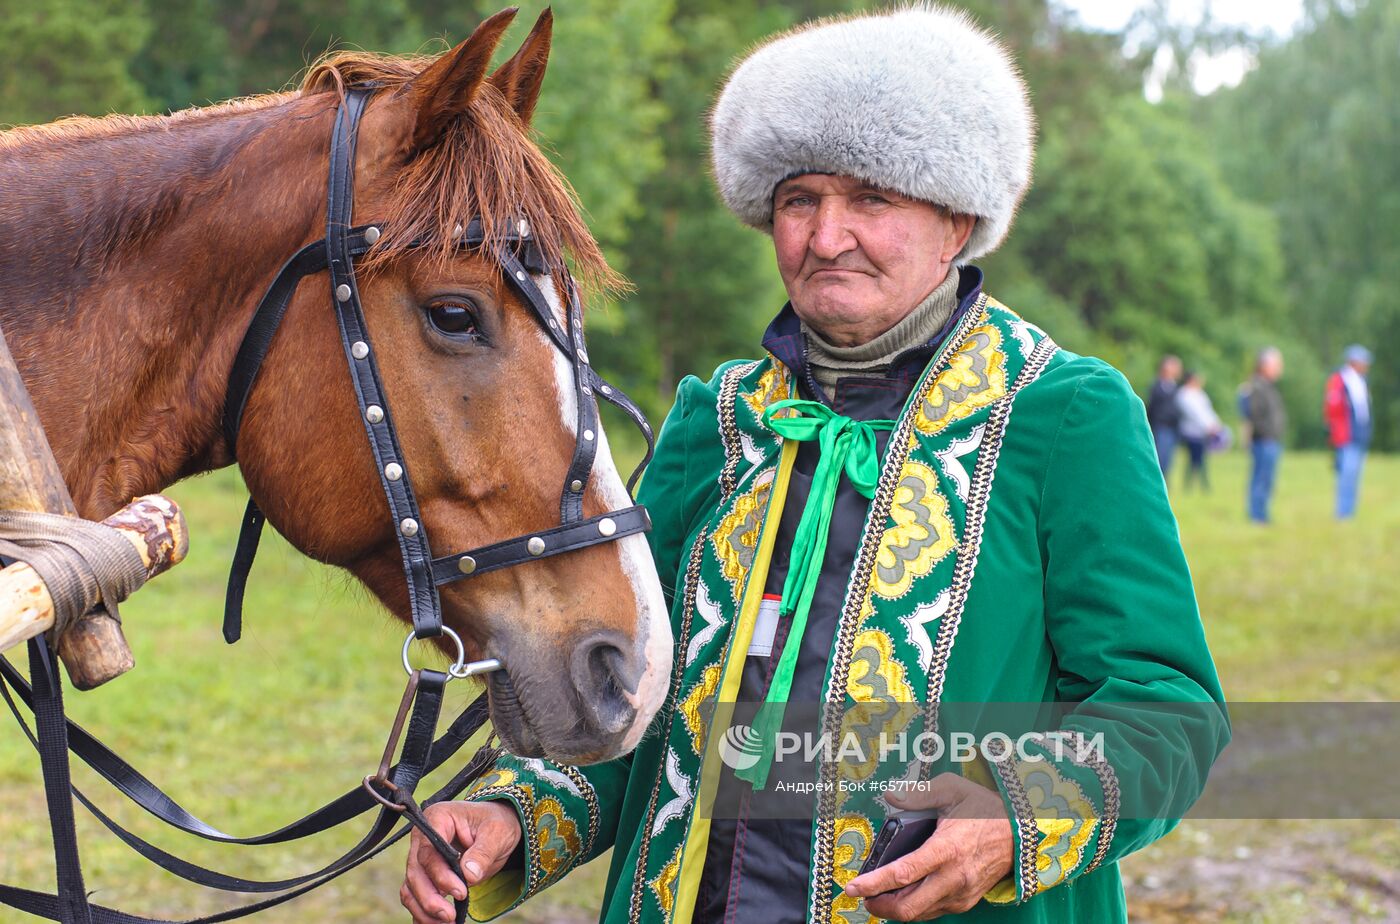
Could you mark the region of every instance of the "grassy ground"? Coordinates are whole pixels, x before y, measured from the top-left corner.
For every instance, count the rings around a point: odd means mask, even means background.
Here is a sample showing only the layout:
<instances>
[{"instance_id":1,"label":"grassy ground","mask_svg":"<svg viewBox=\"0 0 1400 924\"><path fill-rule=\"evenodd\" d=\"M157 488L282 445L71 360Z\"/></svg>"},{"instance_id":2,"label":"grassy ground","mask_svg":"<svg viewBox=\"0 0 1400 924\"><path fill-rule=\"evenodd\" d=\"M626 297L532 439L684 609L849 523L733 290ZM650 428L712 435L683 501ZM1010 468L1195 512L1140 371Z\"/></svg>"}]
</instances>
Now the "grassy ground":
<instances>
[{"instance_id":1,"label":"grassy ground","mask_svg":"<svg viewBox=\"0 0 1400 924\"><path fill-rule=\"evenodd\" d=\"M188 562L141 593L123 609L139 668L106 689L68 696L72 712L196 813L236 834L255 833L277 826L356 782L373 767L404 680L397 653L404 633L343 577L307 562L269 535L249 594L244 642L229 649L220 638L222 587L244 497L233 475L221 474L179 486L171 492L185 506L196 541ZM1400 457L1368 459L1362 514L1353 523L1335 524L1330 515L1331 474L1323 454L1290 454L1281 470L1275 526L1251 527L1241 515L1245 459L1236 453L1214 460L1215 494L1173 495L1210 638L1229 697L1235 700L1396 700L1400 695ZM1146 921L1400 920L1400 822L1186 822L1172 836L1124 863L1134 918ZM15 730L0 730L0 880L48 889L53 871L36 759ZM228 899L154 872L85 815L79 823L90 888L98 900L127 910L183 918L221 908ZM354 832L331 833L304 847L226 848L166 835L157 823L122 805L90 773L78 772L77 781L114 814L163 846L256 878L290 875L324 862L354 842ZM321 891L261 917L265 923L402 920L396 897L403 857L398 850ZM589 921L595 916L604 871L597 862L513 916L516 923ZM472 691L457 685L450 707L464 704Z\"/></svg>"}]
</instances>

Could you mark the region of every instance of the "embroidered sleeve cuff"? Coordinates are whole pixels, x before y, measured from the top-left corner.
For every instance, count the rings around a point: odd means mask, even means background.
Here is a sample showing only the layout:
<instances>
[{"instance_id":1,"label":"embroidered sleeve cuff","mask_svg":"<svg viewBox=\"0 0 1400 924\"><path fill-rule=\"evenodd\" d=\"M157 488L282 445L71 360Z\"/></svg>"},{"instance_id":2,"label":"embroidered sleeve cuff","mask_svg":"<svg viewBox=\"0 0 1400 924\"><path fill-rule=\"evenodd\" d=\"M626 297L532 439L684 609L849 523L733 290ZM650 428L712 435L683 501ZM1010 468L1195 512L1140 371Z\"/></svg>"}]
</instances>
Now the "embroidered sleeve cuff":
<instances>
[{"instance_id":1,"label":"embroidered sleeve cuff","mask_svg":"<svg viewBox=\"0 0 1400 924\"><path fill-rule=\"evenodd\" d=\"M512 909L562 878L570 869L591 858L599 828L596 795L585 777L578 770L542 761L527 761L519 767L509 758L484 777L466 794L467 801L507 801L513 805L521 822L525 870L504 870L470 890L470 913L473 921L486 922Z\"/></svg>"},{"instance_id":2,"label":"embroidered sleeve cuff","mask_svg":"<svg viewBox=\"0 0 1400 924\"><path fill-rule=\"evenodd\" d=\"M1075 733L1066 732L1063 739L1064 747L1054 750L1031 745L1032 759L1022 759L1008 749L992 766L992 775L1005 801L1013 830L1013 875L992 889L985 898L992 903L1020 903L1041 892L1095 869L1102 862L1112 842L1118 811L1118 785L1114 770Z\"/></svg>"}]
</instances>

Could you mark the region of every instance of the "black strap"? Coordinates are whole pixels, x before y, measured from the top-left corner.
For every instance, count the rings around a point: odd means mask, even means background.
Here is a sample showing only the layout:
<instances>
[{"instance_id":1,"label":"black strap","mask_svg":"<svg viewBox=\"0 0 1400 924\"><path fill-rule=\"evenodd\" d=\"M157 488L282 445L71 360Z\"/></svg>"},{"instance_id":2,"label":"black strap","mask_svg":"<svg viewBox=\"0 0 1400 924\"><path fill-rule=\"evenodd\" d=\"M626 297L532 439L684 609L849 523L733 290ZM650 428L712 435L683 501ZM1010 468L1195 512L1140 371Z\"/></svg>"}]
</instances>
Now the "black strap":
<instances>
[{"instance_id":1,"label":"black strap","mask_svg":"<svg viewBox=\"0 0 1400 924\"><path fill-rule=\"evenodd\" d=\"M24 724L2 683L0 687L28 737L40 748L58 859L59 889L55 896L0 885L0 903L69 924L135 924L149 920L88 904L82 883L73 828L71 797L76 796L100 821L140 854L178 876L209 887L247 893L277 891L294 886L296 891L253 905L201 919L209 922L234 919L279 904L322 884L368 860L408 831L406 827L386 841L397 821L397 813L384 808L369 833L352 850L315 873L284 880L265 882L230 876L194 865L161 850L116 824L71 784L67 760L67 731L74 726L63 717L60 687L47 650L36 653L40 640L31 647L31 668L36 682L25 691L35 703L38 739ZM432 736L448 675L439 672L421 671L400 762L391 772L392 787L410 801L418 784L440 754ZM453 780L424 804L454 797L494 761L497 751L484 747ZM472 733L485 721L486 707L482 696L467 711L473 713ZM0 658L7 681L14 686L14 668Z\"/></svg>"},{"instance_id":2,"label":"black strap","mask_svg":"<svg viewBox=\"0 0 1400 924\"><path fill-rule=\"evenodd\" d=\"M341 876L378 855L409 833L412 825L405 825L368 854L343 868L294 890L259 902L200 918L179 922L135 916L102 906L92 905L92 924L214 924L234 920L272 908L305 894ZM0 902L24 912L55 921L62 921L59 898L52 894L0 885ZM497 749L483 749L449 782L421 804L427 806L453 799L491 767L499 754Z\"/></svg>"},{"instance_id":3,"label":"black strap","mask_svg":"<svg viewBox=\"0 0 1400 924\"><path fill-rule=\"evenodd\" d=\"M165 823L184 832L215 842L244 845L264 845L290 842L320 833L359 816L377 805L359 784L303 818L265 834L243 837L229 835L195 816L169 797L143 774L109 749L78 724L68 720L66 727L69 750L130 800ZM462 746L484 725L488 717L488 703L484 694L465 708L438 740L432 743L429 758L419 776L435 771L459 752ZM32 710L35 706L35 695L10 662L0 657L0 691L22 730L34 740L7 686Z\"/></svg>"},{"instance_id":4,"label":"black strap","mask_svg":"<svg viewBox=\"0 0 1400 924\"><path fill-rule=\"evenodd\" d=\"M223 625L223 636L228 645L237 642L241 636L243 603L247 584L259 545L265 518L255 501L250 497L246 507L230 569L226 595Z\"/></svg>"},{"instance_id":5,"label":"black strap","mask_svg":"<svg viewBox=\"0 0 1400 924\"><path fill-rule=\"evenodd\" d=\"M35 697L36 744L40 757L55 854L59 920L66 924L91 924L92 918L83 879L76 835L67 749L67 727L63 709L62 683L46 640L42 636L29 640L29 662Z\"/></svg>"},{"instance_id":6,"label":"black strap","mask_svg":"<svg viewBox=\"0 0 1400 924\"><path fill-rule=\"evenodd\" d=\"M365 90L350 90L338 112L332 137L328 187L326 247L332 292L331 296L365 431L370 441L382 489L389 504L402 561L415 637L428 638L442 634L442 614L436 586L430 578L431 552L396 431L393 425L359 299L348 233L351 223L356 127L370 94ZM362 411L373 404L386 411L378 422L370 421ZM402 476L390 481L385 467L396 462L405 469Z\"/></svg>"},{"instance_id":7,"label":"black strap","mask_svg":"<svg viewBox=\"0 0 1400 924\"><path fill-rule=\"evenodd\" d=\"M432 564L433 579L439 586L486 572L509 567L598 544L600 536L617 538L648 531L652 525L645 507L634 506L578 522L434 560ZM530 544L537 539L544 544L539 553L531 551ZM612 524L608 532L603 532L605 520Z\"/></svg>"},{"instance_id":8,"label":"black strap","mask_svg":"<svg viewBox=\"0 0 1400 924\"><path fill-rule=\"evenodd\" d=\"M238 436L247 402L294 293L304 277L324 271L327 267L326 242L323 238L305 245L283 265L256 309L241 343L231 369L223 416L223 430L229 451L236 456ZM365 225L350 230L346 236L348 250L352 256L361 256L373 246L367 236L373 226Z\"/></svg>"}]
</instances>

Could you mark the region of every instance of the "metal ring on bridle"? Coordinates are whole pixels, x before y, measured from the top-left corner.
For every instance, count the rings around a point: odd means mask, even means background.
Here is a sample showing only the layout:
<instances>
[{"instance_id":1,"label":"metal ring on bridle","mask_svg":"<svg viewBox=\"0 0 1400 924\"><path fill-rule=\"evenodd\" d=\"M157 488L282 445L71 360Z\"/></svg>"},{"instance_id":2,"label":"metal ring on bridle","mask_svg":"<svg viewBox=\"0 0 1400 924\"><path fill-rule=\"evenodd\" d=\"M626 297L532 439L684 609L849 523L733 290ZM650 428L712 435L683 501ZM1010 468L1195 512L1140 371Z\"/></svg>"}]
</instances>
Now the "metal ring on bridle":
<instances>
[{"instance_id":1,"label":"metal ring on bridle","mask_svg":"<svg viewBox=\"0 0 1400 924\"><path fill-rule=\"evenodd\" d=\"M466 656L463 641L457 632L443 625L440 630L455 643L457 654L455 661L448 671L451 676L459 676L458 672L463 670L466 666ZM412 675L414 670L411 666L409 659L409 650L416 637L411 630L402 647L402 663L407 674Z\"/></svg>"}]
</instances>

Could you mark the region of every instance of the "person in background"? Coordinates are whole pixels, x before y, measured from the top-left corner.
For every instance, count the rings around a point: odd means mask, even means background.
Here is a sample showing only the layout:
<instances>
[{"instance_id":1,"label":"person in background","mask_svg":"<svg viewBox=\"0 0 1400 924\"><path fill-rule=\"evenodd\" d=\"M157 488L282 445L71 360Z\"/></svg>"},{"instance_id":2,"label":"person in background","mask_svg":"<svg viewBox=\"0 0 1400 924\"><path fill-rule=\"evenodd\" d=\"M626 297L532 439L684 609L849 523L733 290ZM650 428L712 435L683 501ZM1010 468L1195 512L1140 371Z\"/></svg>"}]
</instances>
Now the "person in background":
<instances>
[{"instance_id":1,"label":"person in background","mask_svg":"<svg viewBox=\"0 0 1400 924\"><path fill-rule=\"evenodd\" d=\"M1359 344L1345 348L1342 366L1328 378L1325 395L1324 412L1329 429L1330 440L1336 454L1337 485L1336 516L1340 521L1354 516L1362 466L1372 433L1369 389L1366 377L1372 361L1371 352Z\"/></svg>"},{"instance_id":2,"label":"person in background","mask_svg":"<svg viewBox=\"0 0 1400 924\"><path fill-rule=\"evenodd\" d=\"M1147 403L1147 415L1164 480L1168 474L1179 438L1180 413L1176 401L1178 386L1182 370L1182 364L1178 356L1167 354L1159 361L1157 378L1154 382Z\"/></svg>"},{"instance_id":3,"label":"person in background","mask_svg":"<svg viewBox=\"0 0 1400 924\"><path fill-rule=\"evenodd\" d=\"M1274 486L1277 467L1282 454L1284 436L1287 424L1285 408L1277 383L1283 372L1283 356L1276 347L1265 347L1258 355L1253 378L1241 387L1240 398L1242 416L1248 425L1252 465L1247 497L1247 513L1252 522L1266 525L1269 521L1269 504Z\"/></svg>"},{"instance_id":4,"label":"person in background","mask_svg":"<svg viewBox=\"0 0 1400 924\"><path fill-rule=\"evenodd\" d=\"M1183 487L1189 489L1193 481L1197 481L1202 489L1208 492L1210 487L1206 466L1206 454L1208 441L1222 430L1222 425L1204 388L1204 377L1198 372L1193 371L1185 374L1181 387L1176 391L1175 402L1180 416L1179 433L1188 450L1189 466L1183 481Z\"/></svg>"}]
</instances>

